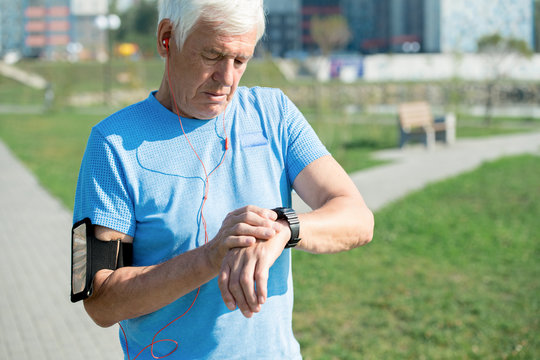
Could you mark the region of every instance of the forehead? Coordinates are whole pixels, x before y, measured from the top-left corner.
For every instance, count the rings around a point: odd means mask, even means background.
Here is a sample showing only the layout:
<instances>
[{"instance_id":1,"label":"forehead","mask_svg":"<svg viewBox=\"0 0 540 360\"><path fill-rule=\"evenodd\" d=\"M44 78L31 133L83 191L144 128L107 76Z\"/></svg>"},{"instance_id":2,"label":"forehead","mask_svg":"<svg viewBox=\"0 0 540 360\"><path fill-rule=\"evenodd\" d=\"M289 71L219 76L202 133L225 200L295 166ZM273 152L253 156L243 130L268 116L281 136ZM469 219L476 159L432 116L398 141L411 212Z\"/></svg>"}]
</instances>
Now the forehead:
<instances>
[{"instance_id":1,"label":"forehead","mask_svg":"<svg viewBox=\"0 0 540 360\"><path fill-rule=\"evenodd\" d=\"M246 34L234 35L224 33L211 24L206 22L199 22L194 27L187 39L184 45L196 51L205 51L229 56L252 57L257 40L257 33L256 28Z\"/></svg>"}]
</instances>

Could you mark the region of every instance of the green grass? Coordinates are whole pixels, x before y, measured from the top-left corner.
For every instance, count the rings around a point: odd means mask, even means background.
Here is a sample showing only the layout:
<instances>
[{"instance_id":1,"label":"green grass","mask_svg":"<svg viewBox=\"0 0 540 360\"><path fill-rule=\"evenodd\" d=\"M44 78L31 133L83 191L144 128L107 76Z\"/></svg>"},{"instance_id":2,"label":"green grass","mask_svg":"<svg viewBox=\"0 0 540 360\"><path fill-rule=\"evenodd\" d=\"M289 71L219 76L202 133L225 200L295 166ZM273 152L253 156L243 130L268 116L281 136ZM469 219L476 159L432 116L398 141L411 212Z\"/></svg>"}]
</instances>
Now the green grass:
<instances>
[{"instance_id":1,"label":"green grass","mask_svg":"<svg viewBox=\"0 0 540 360\"><path fill-rule=\"evenodd\" d=\"M73 112L62 112L35 115L15 114L0 114L0 137L37 177L42 184L55 196L59 198L68 208L72 209L74 201L74 195L78 172L91 127L105 116L101 115L82 114Z\"/></svg>"},{"instance_id":2,"label":"green grass","mask_svg":"<svg viewBox=\"0 0 540 360\"><path fill-rule=\"evenodd\" d=\"M72 96L87 93L97 93L102 92L106 89L105 80L109 78L111 89L143 89L150 90L157 89L162 79L165 63L161 58L153 58L138 62L116 59L111 62L110 70L103 64L96 62L67 63L63 62L23 61L16 66L40 75L52 83L55 94L55 107L62 108L69 106L67 99ZM285 85L286 81L277 68L271 61L258 59L254 59L250 64L245 73L242 80L242 85L251 86L257 85L279 87ZM0 99L2 104L43 104L44 91L38 90L32 90L25 86L10 79L0 76Z\"/></svg>"},{"instance_id":3,"label":"green grass","mask_svg":"<svg viewBox=\"0 0 540 360\"><path fill-rule=\"evenodd\" d=\"M398 142L396 126L373 122L354 123L346 121L338 121L329 118L321 119L317 116L311 116L306 112L307 119L315 119L311 123L321 140L336 159L344 168L349 173L377 165L382 164L382 160L375 160L372 156L373 151L395 147Z\"/></svg>"},{"instance_id":4,"label":"green grass","mask_svg":"<svg viewBox=\"0 0 540 360\"><path fill-rule=\"evenodd\" d=\"M376 228L374 241L363 248L342 254L317 256L299 252L294 253L295 297L294 327L306 359L532 359L540 357L539 327L540 315L540 221L540 157L520 156L485 164L478 170L430 186L376 213Z\"/></svg>"},{"instance_id":5,"label":"green grass","mask_svg":"<svg viewBox=\"0 0 540 360\"><path fill-rule=\"evenodd\" d=\"M19 104L24 105L35 104L39 104L43 103L44 92L40 90L36 90L22 85L14 80L0 76L0 104Z\"/></svg>"},{"instance_id":6,"label":"green grass","mask_svg":"<svg viewBox=\"0 0 540 360\"><path fill-rule=\"evenodd\" d=\"M38 74L50 81L55 85L55 90L62 94L71 94L79 92L94 92L103 90L104 77L108 76L109 73L106 65L98 62L80 62L76 63L56 62L34 61L25 61L17 65L22 68ZM111 63L111 83L114 88L123 88L142 87L154 88L159 86L163 73L164 63L161 59L157 58L138 62L123 60L113 60ZM119 81L118 74L129 74L125 81Z\"/></svg>"},{"instance_id":7,"label":"green grass","mask_svg":"<svg viewBox=\"0 0 540 360\"><path fill-rule=\"evenodd\" d=\"M335 112L319 112L313 109L301 109L323 142L336 159L349 173L382 164L384 161L373 159L372 152L379 150L396 148L399 142L399 133L396 116L392 114L366 114L362 113L351 115ZM456 134L457 138L472 137L481 137L508 134L540 129L540 122L532 122L516 118L494 117L492 125L488 127L481 123L483 119L466 115L460 115L457 123Z\"/></svg>"}]
</instances>

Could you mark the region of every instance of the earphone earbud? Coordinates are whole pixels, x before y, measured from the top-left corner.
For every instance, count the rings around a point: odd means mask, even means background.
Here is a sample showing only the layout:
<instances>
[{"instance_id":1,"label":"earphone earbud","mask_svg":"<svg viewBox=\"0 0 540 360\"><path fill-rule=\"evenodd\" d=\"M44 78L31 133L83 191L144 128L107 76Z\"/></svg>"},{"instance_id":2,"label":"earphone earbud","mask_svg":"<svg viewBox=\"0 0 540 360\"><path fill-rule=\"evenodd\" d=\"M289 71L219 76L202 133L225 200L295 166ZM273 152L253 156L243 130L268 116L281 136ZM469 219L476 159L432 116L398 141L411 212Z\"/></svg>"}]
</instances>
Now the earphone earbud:
<instances>
[{"instance_id":1,"label":"earphone earbud","mask_svg":"<svg viewBox=\"0 0 540 360\"><path fill-rule=\"evenodd\" d=\"M165 38L164 40L163 38L163 44L165 47L168 53L169 49L169 38Z\"/></svg>"}]
</instances>

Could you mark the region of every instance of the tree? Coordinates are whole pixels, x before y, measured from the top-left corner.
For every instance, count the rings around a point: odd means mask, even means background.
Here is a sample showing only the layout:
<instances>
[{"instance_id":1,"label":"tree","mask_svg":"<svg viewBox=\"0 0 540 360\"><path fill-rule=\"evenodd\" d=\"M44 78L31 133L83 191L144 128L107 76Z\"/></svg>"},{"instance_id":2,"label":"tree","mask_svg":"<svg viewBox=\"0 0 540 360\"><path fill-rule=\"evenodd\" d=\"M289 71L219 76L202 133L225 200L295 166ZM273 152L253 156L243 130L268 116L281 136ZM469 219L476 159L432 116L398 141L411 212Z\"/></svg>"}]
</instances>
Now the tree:
<instances>
[{"instance_id":1,"label":"tree","mask_svg":"<svg viewBox=\"0 0 540 360\"><path fill-rule=\"evenodd\" d=\"M491 125L493 102L493 91L495 87L501 80L507 76L508 72L515 62L521 58L530 58L533 53L526 42L522 40L509 37L506 38L497 33L495 34L487 35L480 38L477 43L478 48L478 52L485 55L486 61L491 71L492 75L487 81L486 88L486 101L485 122L487 126Z\"/></svg>"},{"instance_id":2,"label":"tree","mask_svg":"<svg viewBox=\"0 0 540 360\"><path fill-rule=\"evenodd\" d=\"M342 49L349 42L351 35L346 19L340 15L325 16L327 17L313 16L310 25L311 35L314 41L316 42L324 56L328 56L334 50Z\"/></svg>"}]
</instances>

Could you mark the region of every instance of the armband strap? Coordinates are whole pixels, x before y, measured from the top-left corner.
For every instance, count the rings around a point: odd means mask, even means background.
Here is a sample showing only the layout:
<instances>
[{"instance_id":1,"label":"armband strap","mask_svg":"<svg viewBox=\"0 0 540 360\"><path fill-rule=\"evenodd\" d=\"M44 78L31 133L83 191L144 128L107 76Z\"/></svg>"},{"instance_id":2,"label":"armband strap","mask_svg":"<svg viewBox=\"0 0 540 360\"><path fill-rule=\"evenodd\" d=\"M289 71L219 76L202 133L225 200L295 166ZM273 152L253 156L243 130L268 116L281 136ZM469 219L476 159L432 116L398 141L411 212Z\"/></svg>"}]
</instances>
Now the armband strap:
<instances>
[{"instance_id":1,"label":"armband strap","mask_svg":"<svg viewBox=\"0 0 540 360\"><path fill-rule=\"evenodd\" d=\"M91 274L93 278L98 271L102 269L106 269L115 270L117 267L117 254L119 253L120 241L121 240L102 241L98 239L92 239L91 266Z\"/></svg>"},{"instance_id":2,"label":"armband strap","mask_svg":"<svg viewBox=\"0 0 540 360\"><path fill-rule=\"evenodd\" d=\"M120 242L120 246L116 268L119 268L132 265L133 253L133 244L131 243L124 242Z\"/></svg>"}]
</instances>

